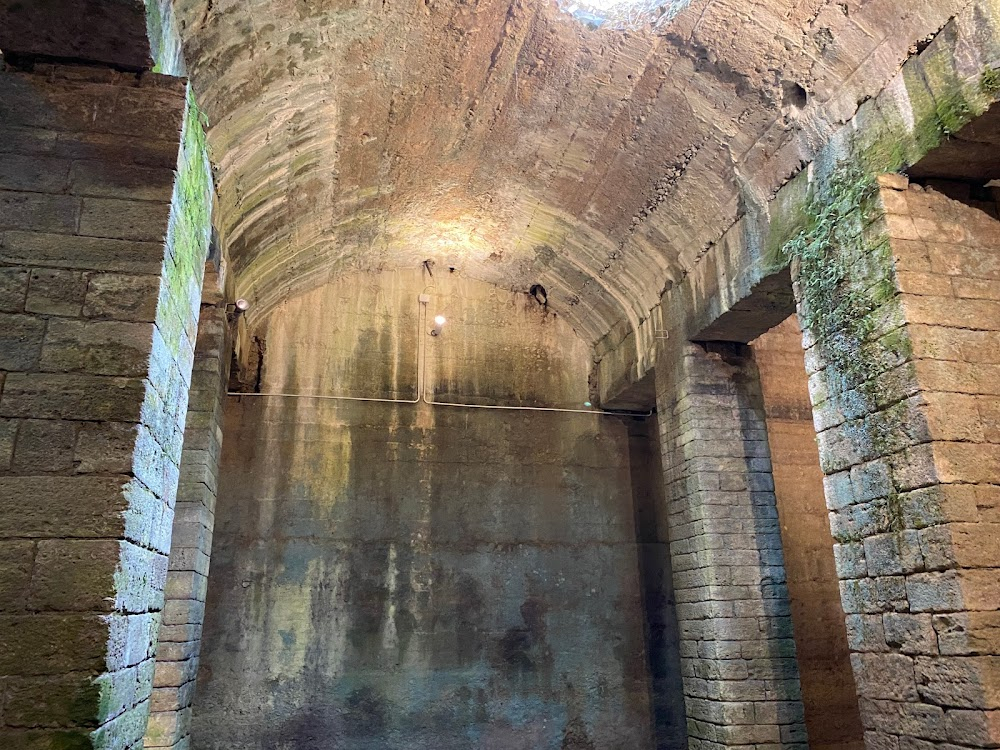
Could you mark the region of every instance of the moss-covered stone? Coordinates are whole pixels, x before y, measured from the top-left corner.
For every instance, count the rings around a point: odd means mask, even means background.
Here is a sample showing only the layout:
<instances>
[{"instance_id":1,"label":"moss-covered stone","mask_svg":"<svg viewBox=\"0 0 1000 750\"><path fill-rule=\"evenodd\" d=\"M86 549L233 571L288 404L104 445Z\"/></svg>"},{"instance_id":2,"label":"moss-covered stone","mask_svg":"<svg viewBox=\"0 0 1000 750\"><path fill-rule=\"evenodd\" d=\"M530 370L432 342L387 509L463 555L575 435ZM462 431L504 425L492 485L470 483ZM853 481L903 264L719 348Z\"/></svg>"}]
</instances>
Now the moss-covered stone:
<instances>
[{"instance_id":1,"label":"moss-covered stone","mask_svg":"<svg viewBox=\"0 0 1000 750\"><path fill-rule=\"evenodd\" d=\"M1000 69L989 68L983 72L980 81L980 88L983 93L992 97L1000 95Z\"/></svg>"}]
</instances>

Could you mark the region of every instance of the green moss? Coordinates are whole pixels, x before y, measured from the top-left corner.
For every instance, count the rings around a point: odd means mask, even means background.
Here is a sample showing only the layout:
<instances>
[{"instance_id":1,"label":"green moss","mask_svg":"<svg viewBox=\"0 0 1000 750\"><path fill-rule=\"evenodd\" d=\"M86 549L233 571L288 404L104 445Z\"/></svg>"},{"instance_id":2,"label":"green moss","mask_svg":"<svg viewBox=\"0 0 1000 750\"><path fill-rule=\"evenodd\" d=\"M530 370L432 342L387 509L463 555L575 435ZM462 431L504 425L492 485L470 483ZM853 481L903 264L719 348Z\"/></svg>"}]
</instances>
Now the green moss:
<instances>
[{"instance_id":1,"label":"green moss","mask_svg":"<svg viewBox=\"0 0 1000 750\"><path fill-rule=\"evenodd\" d=\"M187 321L191 318L209 245L211 227L212 185L206 133L207 119L198 107L189 89L183 133L168 234L168 263L165 270L159 305L165 312L167 321L175 315L181 321ZM181 329L174 325L160 327L165 341L171 351L176 351L181 339Z\"/></svg>"},{"instance_id":2,"label":"green moss","mask_svg":"<svg viewBox=\"0 0 1000 750\"><path fill-rule=\"evenodd\" d=\"M177 177L178 205L175 240L175 253L182 257L196 257L203 263L202 250L206 249L210 229L211 195L212 191L206 130L208 123L207 118L198 106L189 89L187 100L188 106L183 135L181 166Z\"/></svg>"},{"instance_id":3,"label":"green moss","mask_svg":"<svg viewBox=\"0 0 1000 750\"><path fill-rule=\"evenodd\" d=\"M776 273L786 267L790 259L785 250L786 244L793 238L799 235L809 227L811 220L811 211L814 207L812 203L812 191L808 181L808 173L804 171L795 180L801 182L801 187L796 187L793 183L789 183L778 197L781 202L772 208L768 231L768 236L762 251L762 261L766 274Z\"/></svg>"},{"instance_id":4,"label":"green moss","mask_svg":"<svg viewBox=\"0 0 1000 750\"><path fill-rule=\"evenodd\" d=\"M962 94L957 91L953 91L936 102L935 109L935 117L943 135L950 135L956 133L973 118L973 110Z\"/></svg>"},{"instance_id":5,"label":"green moss","mask_svg":"<svg viewBox=\"0 0 1000 750\"><path fill-rule=\"evenodd\" d=\"M903 116L892 104L875 109L876 114L866 126L859 137L864 139L857 148L858 157L866 170L873 174L896 172L910 164L912 141L904 135L907 129Z\"/></svg>"},{"instance_id":6,"label":"green moss","mask_svg":"<svg viewBox=\"0 0 1000 750\"><path fill-rule=\"evenodd\" d=\"M989 96L993 97L1000 94L1000 69L987 68L981 76L979 85L981 92Z\"/></svg>"},{"instance_id":7,"label":"green moss","mask_svg":"<svg viewBox=\"0 0 1000 750\"><path fill-rule=\"evenodd\" d=\"M780 254L785 262L798 261L798 281L802 299L804 324L829 346L846 338L859 342L868 341L873 331L871 313L879 306L871 296L855 289L856 285L847 283L851 275L847 256L858 256L854 248L862 231L861 221L863 208L878 192L875 179L855 166L844 166L835 171L824 191L814 196L804 212L806 224L797 235L783 245ZM845 371L860 367L853 359L855 353L831 351L833 363Z\"/></svg>"},{"instance_id":8,"label":"green moss","mask_svg":"<svg viewBox=\"0 0 1000 750\"><path fill-rule=\"evenodd\" d=\"M828 364L832 398L841 410L857 412L853 401L860 397L865 405L861 415L897 400L883 374L907 360L913 348L903 328L880 336L895 310L897 295L889 241L878 221L882 214L878 183L860 159L840 164L821 187L817 188L806 210L808 224L781 248L781 257L795 266L803 324L815 338L820 352ZM872 456L889 454L905 446L903 409L891 408L869 414L853 423L850 440Z\"/></svg>"}]
</instances>

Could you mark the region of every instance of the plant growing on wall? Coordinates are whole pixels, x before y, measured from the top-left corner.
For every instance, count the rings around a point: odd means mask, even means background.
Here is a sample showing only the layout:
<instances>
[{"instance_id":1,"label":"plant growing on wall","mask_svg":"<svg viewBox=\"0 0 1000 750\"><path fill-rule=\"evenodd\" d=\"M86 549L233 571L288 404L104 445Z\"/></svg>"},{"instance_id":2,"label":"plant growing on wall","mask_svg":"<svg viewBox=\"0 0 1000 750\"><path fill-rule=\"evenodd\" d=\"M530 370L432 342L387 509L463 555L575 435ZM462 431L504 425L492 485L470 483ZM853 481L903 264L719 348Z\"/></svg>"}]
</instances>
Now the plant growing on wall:
<instances>
[{"instance_id":1,"label":"plant growing on wall","mask_svg":"<svg viewBox=\"0 0 1000 750\"><path fill-rule=\"evenodd\" d=\"M818 353L826 365L824 376L828 396L825 404L816 404L820 408L832 408L843 416L841 431L863 462L892 454L908 446L905 393L887 373L911 360L912 348L902 321L893 260L877 181L860 160L842 162L813 194L804 211L804 226L780 248L781 262L792 264L803 330L813 337ZM887 529L900 530L903 523L895 494L881 502Z\"/></svg>"}]
</instances>

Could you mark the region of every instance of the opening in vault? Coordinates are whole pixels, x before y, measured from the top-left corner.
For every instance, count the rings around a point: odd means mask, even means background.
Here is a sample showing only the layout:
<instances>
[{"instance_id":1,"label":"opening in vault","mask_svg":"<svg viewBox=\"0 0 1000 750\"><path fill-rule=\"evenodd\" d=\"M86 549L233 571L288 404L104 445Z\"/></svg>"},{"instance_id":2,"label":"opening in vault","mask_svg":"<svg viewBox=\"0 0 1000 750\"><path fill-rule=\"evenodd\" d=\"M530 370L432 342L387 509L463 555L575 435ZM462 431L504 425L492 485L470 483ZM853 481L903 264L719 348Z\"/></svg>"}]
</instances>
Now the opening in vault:
<instances>
[{"instance_id":1,"label":"opening in vault","mask_svg":"<svg viewBox=\"0 0 1000 750\"><path fill-rule=\"evenodd\" d=\"M636 29L648 26L657 26L668 22L690 4L691 0L560 0L560 7L566 12L594 28L604 27L618 29Z\"/></svg>"}]
</instances>

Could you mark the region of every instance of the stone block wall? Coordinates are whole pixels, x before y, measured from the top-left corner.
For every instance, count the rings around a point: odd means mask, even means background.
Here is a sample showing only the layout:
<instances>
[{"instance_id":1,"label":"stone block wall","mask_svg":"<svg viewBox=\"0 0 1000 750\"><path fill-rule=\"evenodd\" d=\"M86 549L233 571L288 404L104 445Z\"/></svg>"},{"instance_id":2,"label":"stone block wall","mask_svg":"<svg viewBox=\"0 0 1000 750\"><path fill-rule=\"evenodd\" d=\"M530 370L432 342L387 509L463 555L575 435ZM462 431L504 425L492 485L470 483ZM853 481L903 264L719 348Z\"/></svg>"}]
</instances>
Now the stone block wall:
<instances>
[{"instance_id":1,"label":"stone block wall","mask_svg":"<svg viewBox=\"0 0 1000 750\"><path fill-rule=\"evenodd\" d=\"M817 295L803 265L796 284L810 347L806 355L839 577L867 744L869 748L994 747L1000 742L1000 645L996 637L1000 602L1000 518L1000 447L996 430L1000 391L1000 293L1000 228L994 203L970 201L969 188L958 188L958 201L939 191L907 185L904 177L884 177L882 190L860 202L850 220L856 231L842 233L825 262L845 268L832 296ZM852 308L852 322L833 335L821 325L808 326L820 304Z\"/></svg>"},{"instance_id":2,"label":"stone block wall","mask_svg":"<svg viewBox=\"0 0 1000 750\"><path fill-rule=\"evenodd\" d=\"M839 590L830 531L803 354L801 332L794 316L752 342L753 356L760 372L778 511L806 720L811 748L833 750L863 747L862 729Z\"/></svg>"},{"instance_id":3,"label":"stone block wall","mask_svg":"<svg viewBox=\"0 0 1000 750\"><path fill-rule=\"evenodd\" d=\"M153 677L153 655L165 580L204 255L199 239L207 227L192 227L191 218L205 215L207 200L185 176L204 167L185 150L178 156L187 98L183 81L150 74L125 74L103 67L35 65L32 70L0 70L0 686L0 744L4 747L141 747Z\"/></svg>"},{"instance_id":4,"label":"stone block wall","mask_svg":"<svg viewBox=\"0 0 1000 750\"><path fill-rule=\"evenodd\" d=\"M765 419L758 374L748 347L741 344L685 344L680 351L661 351L657 357L657 393L671 557L680 637L680 654L691 750L750 745L806 748L807 741Z\"/></svg>"},{"instance_id":5,"label":"stone block wall","mask_svg":"<svg viewBox=\"0 0 1000 750\"><path fill-rule=\"evenodd\" d=\"M251 333L266 339L261 392L232 398L227 403L221 480L192 745L231 750L298 748L457 750L476 748L609 750L653 747L642 595L630 474L628 429L621 419L590 414L492 410L410 403L335 401L323 396L414 399L419 350L427 345L427 390L442 401L581 407L588 397L589 349L564 322L530 297L447 273L435 276L425 327L418 327L418 296L432 281L415 268L347 276L287 301ZM437 313L448 318L441 336L427 335Z\"/></svg>"},{"instance_id":6,"label":"stone block wall","mask_svg":"<svg viewBox=\"0 0 1000 750\"><path fill-rule=\"evenodd\" d=\"M222 424L230 361L231 342L225 302L216 303L203 299L199 323L185 431L165 593L165 602L157 649L150 717L145 738L145 748L185 748L189 746L190 726L199 660L215 513L222 439ZM215 270L210 264L206 272L206 277Z\"/></svg>"},{"instance_id":7,"label":"stone block wall","mask_svg":"<svg viewBox=\"0 0 1000 750\"><path fill-rule=\"evenodd\" d=\"M683 691L680 679L679 638L669 547L669 530L667 524L667 510L663 492L663 475L658 441L659 431L656 416L645 419L636 418L628 420L629 436L629 465L635 512L640 577L642 582L646 625L646 648L649 665L655 746L659 750L684 750L687 746L687 724Z\"/></svg>"}]
</instances>

